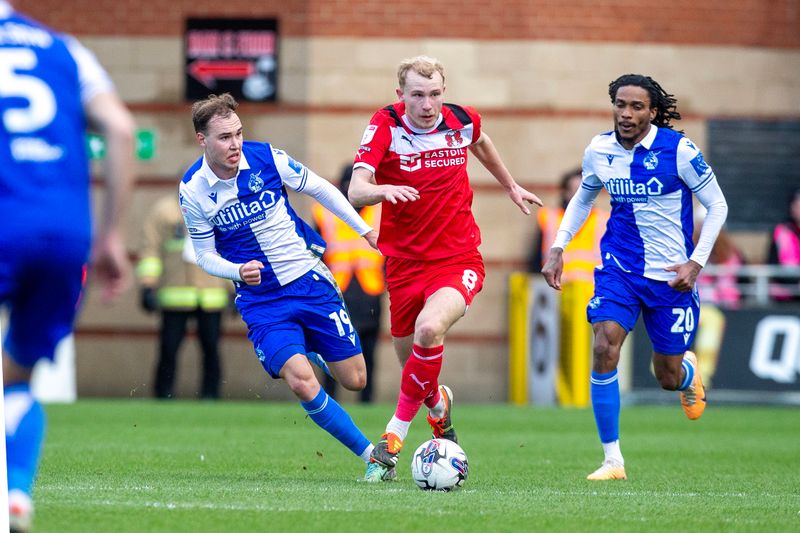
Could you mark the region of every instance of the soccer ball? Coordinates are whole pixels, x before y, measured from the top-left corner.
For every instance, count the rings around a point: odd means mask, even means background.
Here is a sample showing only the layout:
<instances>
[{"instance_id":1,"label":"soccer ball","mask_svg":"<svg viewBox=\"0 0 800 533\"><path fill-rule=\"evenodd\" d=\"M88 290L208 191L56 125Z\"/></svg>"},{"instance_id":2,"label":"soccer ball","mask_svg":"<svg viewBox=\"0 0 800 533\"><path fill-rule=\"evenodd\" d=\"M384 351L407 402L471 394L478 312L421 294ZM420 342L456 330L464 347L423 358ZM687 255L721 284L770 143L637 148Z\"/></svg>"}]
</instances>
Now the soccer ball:
<instances>
[{"instance_id":1,"label":"soccer ball","mask_svg":"<svg viewBox=\"0 0 800 533\"><path fill-rule=\"evenodd\" d=\"M412 478L419 487L424 490L449 491L462 487L468 476L468 460L462 448L454 442L443 439L432 439L421 444L414 453L411 465Z\"/></svg>"}]
</instances>

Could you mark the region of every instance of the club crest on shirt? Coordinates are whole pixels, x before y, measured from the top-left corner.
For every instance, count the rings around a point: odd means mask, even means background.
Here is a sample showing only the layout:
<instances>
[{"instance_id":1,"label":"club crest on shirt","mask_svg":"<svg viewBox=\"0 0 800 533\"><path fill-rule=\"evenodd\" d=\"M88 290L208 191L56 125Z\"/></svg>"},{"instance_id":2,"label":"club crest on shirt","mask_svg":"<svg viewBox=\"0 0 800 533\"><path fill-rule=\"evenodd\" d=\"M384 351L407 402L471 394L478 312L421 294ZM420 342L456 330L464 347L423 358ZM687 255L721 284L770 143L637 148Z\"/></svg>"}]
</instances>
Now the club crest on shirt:
<instances>
[{"instance_id":1,"label":"club crest on shirt","mask_svg":"<svg viewBox=\"0 0 800 533\"><path fill-rule=\"evenodd\" d=\"M264 180L260 177L261 171L250 174L250 178L248 183L248 187L253 193L257 193L264 187Z\"/></svg>"},{"instance_id":2,"label":"club crest on shirt","mask_svg":"<svg viewBox=\"0 0 800 533\"><path fill-rule=\"evenodd\" d=\"M644 167L648 170L654 170L657 168L659 161L657 156L660 152L649 151L645 157L643 161Z\"/></svg>"},{"instance_id":3,"label":"club crest on shirt","mask_svg":"<svg viewBox=\"0 0 800 533\"><path fill-rule=\"evenodd\" d=\"M447 142L448 147L452 147L459 146L463 143L463 138L460 130L452 130L445 134L445 138Z\"/></svg>"}]
</instances>

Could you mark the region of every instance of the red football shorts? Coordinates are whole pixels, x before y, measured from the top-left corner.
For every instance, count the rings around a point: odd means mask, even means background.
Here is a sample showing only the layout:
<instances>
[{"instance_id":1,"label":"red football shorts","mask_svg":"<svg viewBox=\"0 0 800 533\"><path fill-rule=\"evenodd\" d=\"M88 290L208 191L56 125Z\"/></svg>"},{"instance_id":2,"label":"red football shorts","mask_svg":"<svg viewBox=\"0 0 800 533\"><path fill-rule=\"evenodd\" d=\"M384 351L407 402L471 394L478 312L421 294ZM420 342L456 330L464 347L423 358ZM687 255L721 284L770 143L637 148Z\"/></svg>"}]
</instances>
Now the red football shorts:
<instances>
[{"instance_id":1,"label":"red football shorts","mask_svg":"<svg viewBox=\"0 0 800 533\"><path fill-rule=\"evenodd\" d=\"M414 333L415 322L427 299L438 290L444 287L452 287L462 294L468 307L475 296L482 289L485 273L482 257L476 249L461 255L429 261L391 257L386 260L386 279L390 302L390 315L391 333L393 337L405 337Z\"/></svg>"}]
</instances>

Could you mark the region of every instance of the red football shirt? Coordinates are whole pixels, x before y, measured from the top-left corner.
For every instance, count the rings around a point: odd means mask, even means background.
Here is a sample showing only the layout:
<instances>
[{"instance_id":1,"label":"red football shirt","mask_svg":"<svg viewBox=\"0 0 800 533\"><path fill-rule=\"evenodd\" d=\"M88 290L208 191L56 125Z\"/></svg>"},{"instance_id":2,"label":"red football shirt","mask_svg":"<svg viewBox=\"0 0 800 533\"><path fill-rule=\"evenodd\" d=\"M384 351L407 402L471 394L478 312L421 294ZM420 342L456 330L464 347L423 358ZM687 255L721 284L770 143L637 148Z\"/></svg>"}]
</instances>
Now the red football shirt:
<instances>
[{"instance_id":1,"label":"red football shirt","mask_svg":"<svg viewBox=\"0 0 800 533\"><path fill-rule=\"evenodd\" d=\"M402 103L396 103L380 110L374 115L365 131L353 167L361 166L373 171L377 184L406 185L419 190L420 198L413 202L383 202L378 246L384 255L411 259L432 260L455 256L477 248L481 241L480 232L471 210L473 192L469 184L467 172L468 146L479 140L481 119L475 109L449 104L443 104L440 120L431 131L421 132L413 130L404 118L406 106Z\"/></svg>"}]
</instances>

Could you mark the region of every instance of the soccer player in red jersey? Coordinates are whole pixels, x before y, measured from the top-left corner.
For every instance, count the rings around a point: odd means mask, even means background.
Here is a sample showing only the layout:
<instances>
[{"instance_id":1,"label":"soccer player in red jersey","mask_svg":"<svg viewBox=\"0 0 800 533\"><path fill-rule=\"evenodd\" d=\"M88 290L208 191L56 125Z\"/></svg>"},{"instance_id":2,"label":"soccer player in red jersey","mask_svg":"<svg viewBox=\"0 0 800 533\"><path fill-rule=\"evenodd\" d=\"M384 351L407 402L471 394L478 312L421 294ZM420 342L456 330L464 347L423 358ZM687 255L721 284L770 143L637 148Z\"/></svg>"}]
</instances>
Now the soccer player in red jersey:
<instances>
[{"instance_id":1,"label":"soccer player in red jersey","mask_svg":"<svg viewBox=\"0 0 800 533\"><path fill-rule=\"evenodd\" d=\"M442 362L444 336L452 325L463 315L482 286L485 274L482 258L478 251L480 232L471 210L473 194L467 175L468 151L473 154L504 188L511 199L526 216L531 213L525 202L542 206L540 198L516 184L488 135L481 131L481 116L473 108L444 103L445 83L443 66L433 58L421 56L402 61L398 69L397 103L384 107L375 114L364 132L355 161L349 196L355 206L383 203L378 247L386 257L386 278L390 299L391 328L395 349L403 369L397 408L372 456L365 477L366 481L380 481L395 464L412 419L424 403L429 409L428 419L435 437L457 441L451 418L452 391L438 383Z\"/></svg>"}]
</instances>

